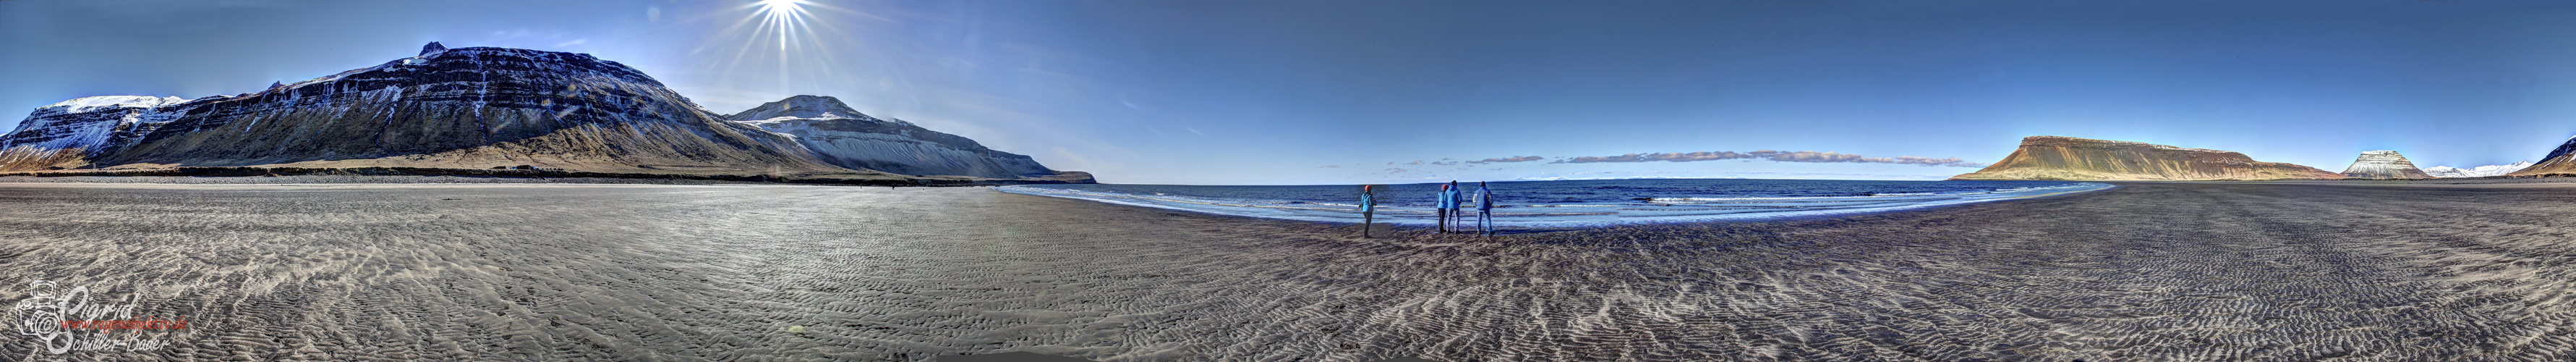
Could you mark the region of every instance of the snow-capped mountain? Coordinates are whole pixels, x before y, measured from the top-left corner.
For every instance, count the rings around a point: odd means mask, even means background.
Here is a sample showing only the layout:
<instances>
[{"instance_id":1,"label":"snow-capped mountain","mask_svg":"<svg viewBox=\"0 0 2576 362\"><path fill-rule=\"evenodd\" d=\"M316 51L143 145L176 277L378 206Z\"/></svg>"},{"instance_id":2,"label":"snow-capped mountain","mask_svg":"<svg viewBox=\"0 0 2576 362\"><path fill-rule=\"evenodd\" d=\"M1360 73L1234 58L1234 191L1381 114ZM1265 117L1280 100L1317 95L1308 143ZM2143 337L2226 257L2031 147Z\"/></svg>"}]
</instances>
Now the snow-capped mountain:
<instances>
[{"instance_id":1,"label":"snow-capped mountain","mask_svg":"<svg viewBox=\"0 0 2576 362\"><path fill-rule=\"evenodd\" d=\"M433 42L417 56L299 82L277 84L260 92L179 102L175 98L88 97L41 108L5 139L17 159L0 159L24 170L68 150L81 149L80 165L129 165L354 167L381 166L472 168L529 165L553 169L614 172L851 171L825 164L789 137L718 118L635 69L582 54L485 47L447 49Z\"/></svg>"},{"instance_id":2,"label":"snow-capped mountain","mask_svg":"<svg viewBox=\"0 0 2576 362\"><path fill-rule=\"evenodd\" d=\"M2418 168L2398 152L2390 150L2376 150L2362 152L2353 163L2342 174L2348 177L2366 179L2420 179L2433 177Z\"/></svg>"},{"instance_id":3,"label":"snow-capped mountain","mask_svg":"<svg viewBox=\"0 0 2576 362\"><path fill-rule=\"evenodd\" d=\"M177 97L158 98L139 96L99 96L73 99L38 108L18 125L17 131L0 138L0 148L22 146L50 149L80 148L94 153L119 135L130 136L144 132L148 132L150 128L177 118L180 108L176 106L188 101Z\"/></svg>"},{"instance_id":4,"label":"snow-capped mountain","mask_svg":"<svg viewBox=\"0 0 2576 362\"><path fill-rule=\"evenodd\" d=\"M2511 175L2531 175L2564 174L2576 173L2576 137L2572 137L2548 153L2536 163L2530 166L2511 173Z\"/></svg>"},{"instance_id":5,"label":"snow-capped mountain","mask_svg":"<svg viewBox=\"0 0 2576 362\"><path fill-rule=\"evenodd\" d=\"M2505 175L2532 166L2533 162L2525 161L2502 165L2494 165L2478 166L2464 169L2445 166L2436 166L2423 169L2424 172L2435 177L2448 178L2484 177Z\"/></svg>"},{"instance_id":6,"label":"snow-capped mountain","mask_svg":"<svg viewBox=\"0 0 2576 362\"><path fill-rule=\"evenodd\" d=\"M963 137L925 130L906 122L868 117L829 97L800 96L737 114L748 122L736 122L698 106L632 67L582 54L490 47L447 48L433 41L415 56L303 81L274 83L260 92L199 98L116 96L80 98L38 108L13 132L0 136L0 171L36 171L60 169L169 169L192 166L244 166L300 168L403 167L419 169L536 169L618 174L749 176L786 172L823 179L959 182L967 179L901 176L957 175L1034 182L1092 182L1088 173L1052 171L1025 156L991 150Z\"/></svg>"},{"instance_id":7,"label":"snow-capped mountain","mask_svg":"<svg viewBox=\"0 0 2576 362\"><path fill-rule=\"evenodd\" d=\"M852 109L837 99L828 96L798 95L778 101L768 103L725 117L729 119L754 124L762 124L774 119L817 118L833 118L872 119L904 125L912 124L898 120L871 117Z\"/></svg>"},{"instance_id":8,"label":"snow-capped mountain","mask_svg":"<svg viewBox=\"0 0 2576 362\"><path fill-rule=\"evenodd\" d=\"M767 103L724 118L792 136L826 162L847 168L876 170L908 175L959 175L991 178L1068 177L1089 180L1088 174L1050 170L1027 156L989 149L972 139L926 129L905 121L870 116L852 109L835 97L800 95L779 101Z\"/></svg>"}]
</instances>

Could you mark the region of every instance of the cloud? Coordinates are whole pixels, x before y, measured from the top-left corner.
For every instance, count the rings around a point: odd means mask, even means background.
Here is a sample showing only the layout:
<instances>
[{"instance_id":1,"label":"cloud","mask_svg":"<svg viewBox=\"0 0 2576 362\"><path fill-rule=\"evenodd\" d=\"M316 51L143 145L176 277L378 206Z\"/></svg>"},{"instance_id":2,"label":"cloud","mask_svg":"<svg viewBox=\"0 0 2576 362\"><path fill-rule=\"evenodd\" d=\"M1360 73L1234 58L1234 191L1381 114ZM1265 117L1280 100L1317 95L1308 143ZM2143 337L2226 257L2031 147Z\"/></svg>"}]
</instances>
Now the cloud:
<instances>
[{"instance_id":1,"label":"cloud","mask_svg":"<svg viewBox=\"0 0 2576 362\"><path fill-rule=\"evenodd\" d=\"M1319 168L1339 168L1342 166L1338 165L1325 165L1323 166L1319 166Z\"/></svg>"},{"instance_id":2,"label":"cloud","mask_svg":"<svg viewBox=\"0 0 2576 362\"><path fill-rule=\"evenodd\" d=\"M1390 168L1386 169L1387 172L1398 173L1407 172L1411 170L1400 168Z\"/></svg>"},{"instance_id":3,"label":"cloud","mask_svg":"<svg viewBox=\"0 0 2576 362\"><path fill-rule=\"evenodd\" d=\"M1466 163L1474 164L1493 163L1500 163L1521 162L1536 161L1544 159L1544 157L1538 156L1518 156L1520 157L1497 158L1491 158L1482 160L1466 161Z\"/></svg>"},{"instance_id":4,"label":"cloud","mask_svg":"<svg viewBox=\"0 0 2576 362\"><path fill-rule=\"evenodd\" d=\"M1655 161L1682 162L1740 159L1763 159L1779 162L1837 163L1872 163L1909 164L1927 166L1982 167L1986 164L1966 161L1956 158L1935 158L1911 156L1883 157L1867 157L1855 154L1845 154L1833 152L1763 150L1744 153L1729 151L1679 153L1666 153L1628 154L1616 156L1583 156L1564 159L1551 163L1651 162Z\"/></svg>"}]
</instances>

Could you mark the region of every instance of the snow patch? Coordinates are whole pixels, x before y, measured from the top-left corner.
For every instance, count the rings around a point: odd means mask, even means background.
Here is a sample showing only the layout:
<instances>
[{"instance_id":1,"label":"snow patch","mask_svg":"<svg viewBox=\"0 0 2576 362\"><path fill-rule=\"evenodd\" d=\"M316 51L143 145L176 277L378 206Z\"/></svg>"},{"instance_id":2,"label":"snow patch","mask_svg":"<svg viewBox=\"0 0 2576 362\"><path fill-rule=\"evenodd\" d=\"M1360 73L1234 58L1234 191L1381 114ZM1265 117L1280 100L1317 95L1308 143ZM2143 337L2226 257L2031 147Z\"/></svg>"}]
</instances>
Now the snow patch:
<instances>
[{"instance_id":1,"label":"snow patch","mask_svg":"<svg viewBox=\"0 0 2576 362\"><path fill-rule=\"evenodd\" d=\"M177 97L121 96L95 96L72 99L38 108L39 112L51 110L62 113L84 113L116 107L141 108L152 108L183 103L188 100Z\"/></svg>"},{"instance_id":2,"label":"snow patch","mask_svg":"<svg viewBox=\"0 0 2576 362\"><path fill-rule=\"evenodd\" d=\"M2457 168L2446 166L2436 166L2423 169L2423 171L2435 177L2446 178L2488 177L2505 175L2532 166L2533 162L2526 161L2502 165L2490 165L2467 168Z\"/></svg>"}]
</instances>

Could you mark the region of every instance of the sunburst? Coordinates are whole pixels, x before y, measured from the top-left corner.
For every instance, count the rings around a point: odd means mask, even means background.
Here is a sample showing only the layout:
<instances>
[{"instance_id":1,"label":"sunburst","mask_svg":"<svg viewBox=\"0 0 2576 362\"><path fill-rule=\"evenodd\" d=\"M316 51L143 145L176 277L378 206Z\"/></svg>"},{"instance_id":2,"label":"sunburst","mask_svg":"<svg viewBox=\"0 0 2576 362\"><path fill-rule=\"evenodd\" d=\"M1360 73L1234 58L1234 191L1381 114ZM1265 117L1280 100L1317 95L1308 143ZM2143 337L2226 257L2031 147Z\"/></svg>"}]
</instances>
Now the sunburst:
<instances>
[{"instance_id":1,"label":"sunburst","mask_svg":"<svg viewBox=\"0 0 2576 362\"><path fill-rule=\"evenodd\" d=\"M781 52L787 51L800 29L807 28L805 23L807 14L803 6L807 4L804 0L761 0L752 5L757 8L754 16L761 21L759 28L762 33L775 32Z\"/></svg>"},{"instance_id":2,"label":"sunburst","mask_svg":"<svg viewBox=\"0 0 2576 362\"><path fill-rule=\"evenodd\" d=\"M860 33L847 30L854 22L881 21L886 19L823 0L736 0L720 5L722 11L708 12L701 18L708 22L729 23L723 30L703 40L707 42L691 53L710 51L730 54L729 60L703 63L708 72L733 76L727 83L775 85L777 92L792 93L800 88L813 92L843 79L838 78L848 64L839 60L840 53L862 46L853 42ZM775 71L777 78L767 78L764 73ZM775 70L757 68L775 66Z\"/></svg>"}]
</instances>

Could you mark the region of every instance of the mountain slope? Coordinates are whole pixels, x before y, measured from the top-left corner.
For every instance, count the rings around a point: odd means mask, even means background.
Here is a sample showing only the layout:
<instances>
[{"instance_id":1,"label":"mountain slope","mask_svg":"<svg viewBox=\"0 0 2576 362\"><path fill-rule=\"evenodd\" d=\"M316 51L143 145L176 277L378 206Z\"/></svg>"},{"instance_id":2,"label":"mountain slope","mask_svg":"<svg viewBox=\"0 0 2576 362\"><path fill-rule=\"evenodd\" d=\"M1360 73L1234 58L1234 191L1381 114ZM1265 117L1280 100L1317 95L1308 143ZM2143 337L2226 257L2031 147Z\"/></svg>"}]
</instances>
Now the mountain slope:
<instances>
[{"instance_id":1,"label":"mountain slope","mask_svg":"<svg viewBox=\"0 0 2576 362\"><path fill-rule=\"evenodd\" d=\"M2502 165L2490 165L2467 168L2456 168L2445 166L2436 166L2422 169L2429 175L2440 178L2461 178L2499 176L2511 173L2531 166L2535 163L2526 161Z\"/></svg>"},{"instance_id":2,"label":"mountain slope","mask_svg":"<svg viewBox=\"0 0 2576 362\"><path fill-rule=\"evenodd\" d=\"M2576 175L2576 137L2571 137L2570 139L2544 156L2539 162L2523 169L2507 174L2511 176L2564 175Z\"/></svg>"},{"instance_id":3,"label":"mountain slope","mask_svg":"<svg viewBox=\"0 0 2576 362\"><path fill-rule=\"evenodd\" d=\"M2418 168L2402 155L2395 151L2384 150L2362 152L2353 163L2342 174L2351 178L2374 179L2424 179L2433 177Z\"/></svg>"},{"instance_id":4,"label":"mountain slope","mask_svg":"<svg viewBox=\"0 0 2576 362\"><path fill-rule=\"evenodd\" d=\"M835 97L801 95L769 103L724 117L771 131L791 135L825 162L846 168L875 170L907 175L956 175L1003 179L1026 178L1062 178L1088 180L1088 173L1055 171L1047 168L1027 156L990 149L971 139L926 129L904 121L873 117L851 109Z\"/></svg>"},{"instance_id":5,"label":"mountain slope","mask_svg":"<svg viewBox=\"0 0 2576 362\"><path fill-rule=\"evenodd\" d=\"M2241 153L2215 150L2184 148L2135 142L2102 140L2055 136L2027 136L2013 154L1977 172L1953 176L1952 180L2248 180L2271 179L2342 179L2343 175L2300 165L2255 161Z\"/></svg>"},{"instance_id":6,"label":"mountain slope","mask_svg":"<svg viewBox=\"0 0 2576 362\"><path fill-rule=\"evenodd\" d=\"M137 100L85 116L50 115L42 108L28 122L57 121L54 126L16 132L7 137L21 158L79 148L86 164L125 168L184 166L416 167L483 168L523 165L578 171L661 173L852 172L822 162L789 137L720 119L631 67L581 54L484 47L446 49L433 43L418 56L241 95L208 97L176 105L140 106ZM92 142L101 128L124 131L111 142ZM137 120L107 119L121 109ZM164 122L142 122L144 116L167 117ZM121 126L148 123L158 127Z\"/></svg>"}]
</instances>

